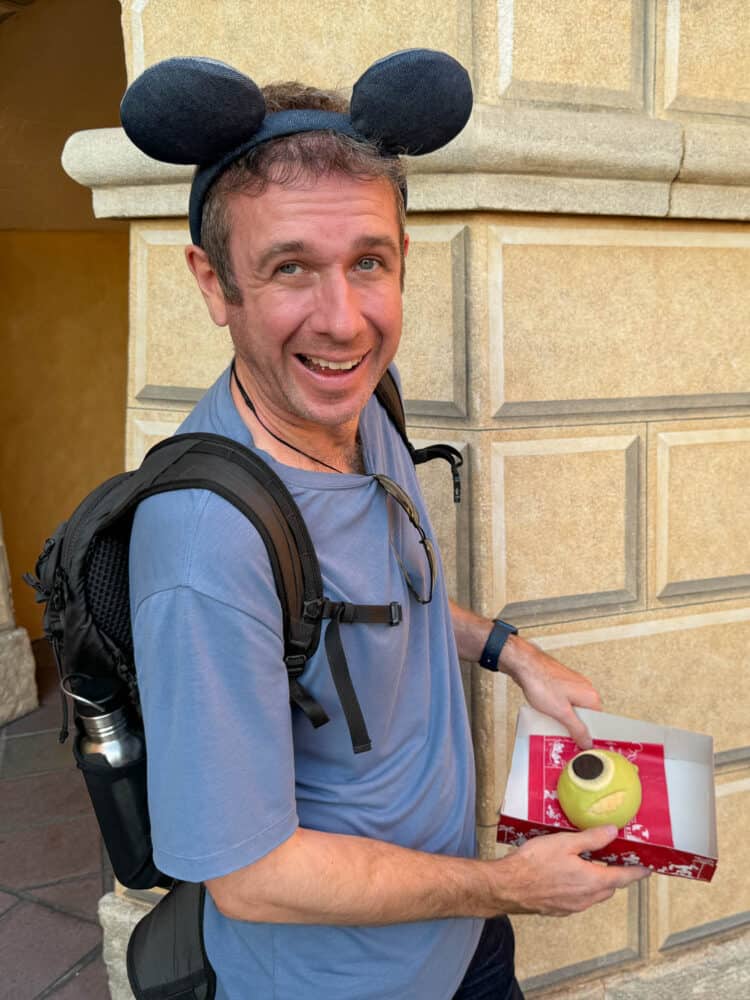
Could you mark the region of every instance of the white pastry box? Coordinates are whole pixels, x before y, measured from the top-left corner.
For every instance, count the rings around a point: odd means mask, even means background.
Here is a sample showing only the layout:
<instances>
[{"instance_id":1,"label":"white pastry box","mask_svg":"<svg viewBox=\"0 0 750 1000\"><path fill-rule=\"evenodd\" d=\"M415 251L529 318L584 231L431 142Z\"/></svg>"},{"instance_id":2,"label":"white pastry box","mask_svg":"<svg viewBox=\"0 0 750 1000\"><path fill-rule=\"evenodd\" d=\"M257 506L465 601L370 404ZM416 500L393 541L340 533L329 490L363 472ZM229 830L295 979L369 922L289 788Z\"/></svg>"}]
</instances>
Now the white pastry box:
<instances>
[{"instance_id":1,"label":"white pastry box","mask_svg":"<svg viewBox=\"0 0 750 1000\"><path fill-rule=\"evenodd\" d=\"M711 736L579 708L576 712L588 727L595 747L622 753L639 768L643 797L638 813L605 849L585 855L612 864L647 866L657 873L707 881L712 879L718 862L713 761L713 741ZM512 762L498 824L497 841L518 846L531 837L574 829L564 816L557 799L556 786L561 769L580 750L564 728L553 719L524 705L519 711Z\"/></svg>"}]
</instances>

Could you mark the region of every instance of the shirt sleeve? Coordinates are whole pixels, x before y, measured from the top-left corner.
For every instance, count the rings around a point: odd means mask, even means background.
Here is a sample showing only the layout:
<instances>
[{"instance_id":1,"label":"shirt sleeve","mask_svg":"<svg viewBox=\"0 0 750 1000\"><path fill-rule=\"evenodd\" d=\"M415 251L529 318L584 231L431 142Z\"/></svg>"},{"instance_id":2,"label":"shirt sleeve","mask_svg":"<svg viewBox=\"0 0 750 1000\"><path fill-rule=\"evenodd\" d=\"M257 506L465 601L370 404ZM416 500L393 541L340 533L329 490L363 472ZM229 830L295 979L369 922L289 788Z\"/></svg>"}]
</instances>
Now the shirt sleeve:
<instances>
[{"instance_id":1,"label":"shirt sleeve","mask_svg":"<svg viewBox=\"0 0 750 1000\"><path fill-rule=\"evenodd\" d=\"M190 557L180 562L191 571L175 573L166 557L160 580L139 578L140 593L133 620L135 655L147 744L149 805L155 861L159 869L175 878L198 881L220 876L258 860L288 838L297 827L291 717L278 602L263 544L241 514L221 509L221 516L233 530L221 535L233 541L221 559L212 540L213 560L201 548L210 535L203 518L190 546ZM154 527L148 514L141 522L131 550L131 577L139 572L139 562L153 564Z\"/></svg>"}]
</instances>

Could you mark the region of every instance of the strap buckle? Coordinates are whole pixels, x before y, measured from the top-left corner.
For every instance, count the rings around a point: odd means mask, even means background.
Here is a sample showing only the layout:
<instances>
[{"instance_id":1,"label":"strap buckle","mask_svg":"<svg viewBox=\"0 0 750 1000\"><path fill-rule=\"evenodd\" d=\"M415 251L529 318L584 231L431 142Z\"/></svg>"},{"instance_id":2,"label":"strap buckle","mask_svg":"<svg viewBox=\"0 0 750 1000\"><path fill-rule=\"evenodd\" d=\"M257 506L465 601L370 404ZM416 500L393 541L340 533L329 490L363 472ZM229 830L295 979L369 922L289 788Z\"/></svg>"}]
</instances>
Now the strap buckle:
<instances>
[{"instance_id":1,"label":"strap buckle","mask_svg":"<svg viewBox=\"0 0 750 1000\"><path fill-rule=\"evenodd\" d=\"M399 602L394 601L390 603L389 608L390 619L388 624L391 626L396 626L402 622L402 608Z\"/></svg>"},{"instance_id":2,"label":"strap buckle","mask_svg":"<svg viewBox=\"0 0 750 1000\"><path fill-rule=\"evenodd\" d=\"M287 671L290 678L295 678L300 676L304 670L308 658L303 654L287 654L284 658Z\"/></svg>"},{"instance_id":3,"label":"strap buckle","mask_svg":"<svg viewBox=\"0 0 750 1000\"><path fill-rule=\"evenodd\" d=\"M306 620L313 621L318 621L321 619L324 601L318 598L303 602L303 616Z\"/></svg>"}]
</instances>

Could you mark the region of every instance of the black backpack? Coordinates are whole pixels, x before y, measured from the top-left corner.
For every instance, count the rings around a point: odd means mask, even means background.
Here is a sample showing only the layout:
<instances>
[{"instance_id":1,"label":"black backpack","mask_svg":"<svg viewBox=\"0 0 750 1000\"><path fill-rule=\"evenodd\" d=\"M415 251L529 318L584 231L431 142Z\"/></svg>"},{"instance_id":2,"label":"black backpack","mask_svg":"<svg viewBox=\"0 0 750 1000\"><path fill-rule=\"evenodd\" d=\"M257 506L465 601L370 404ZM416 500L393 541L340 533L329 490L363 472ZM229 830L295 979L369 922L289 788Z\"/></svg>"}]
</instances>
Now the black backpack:
<instances>
[{"instance_id":1,"label":"black backpack","mask_svg":"<svg viewBox=\"0 0 750 1000\"><path fill-rule=\"evenodd\" d=\"M253 451L228 438L209 434L181 434L162 441L151 449L138 469L112 477L93 490L47 541L36 565L36 577L24 577L37 590L37 601L45 604L44 631L54 651L62 688L77 704L74 754L84 776L116 877L127 888L170 887L170 893L136 926L128 950L128 972L136 997L212 998L213 971L204 956L201 928L204 887L174 882L158 871L153 862L146 788L146 757L114 769L101 755L84 756L79 750L82 729L78 705L97 691L118 687L132 725L142 730L131 630L128 565L130 536L135 508L148 496L179 489L207 489L220 495L249 518L265 544L282 610L284 653L292 705L302 711L316 728L329 721L324 708L307 693L301 678L308 659L316 652L326 619L325 648L336 689L346 718L355 754L371 747L364 717L353 687L339 631L340 623L399 624L402 615L400 605L356 605L328 600L324 594L318 561L302 515L282 481ZM414 449L406 436L403 406L394 378L387 371L375 391L416 464L438 457L450 462L455 502L460 500L460 453L447 444ZM62 743L68 735L68 703L63 693ZM164 941L172 941L167 960Z\"/></svg>"}]
</instances>

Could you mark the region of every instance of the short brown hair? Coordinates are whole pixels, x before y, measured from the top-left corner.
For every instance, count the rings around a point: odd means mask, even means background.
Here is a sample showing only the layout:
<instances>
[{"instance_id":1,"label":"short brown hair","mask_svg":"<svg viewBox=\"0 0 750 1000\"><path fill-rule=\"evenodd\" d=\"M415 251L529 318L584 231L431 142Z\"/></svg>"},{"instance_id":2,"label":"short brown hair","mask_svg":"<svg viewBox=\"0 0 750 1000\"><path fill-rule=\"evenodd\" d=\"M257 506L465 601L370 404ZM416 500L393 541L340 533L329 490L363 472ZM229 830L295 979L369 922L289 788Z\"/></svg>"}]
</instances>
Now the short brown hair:
<instances>
[{"instance_id":1,"label":"short brown hair","mask_svg":"<svg viewBox=\"0 0 750 1000\"><path fill-rule=\"evenodd\" d=\"M256 147L233 163L210 188L204 203L201 227L201 242L228 303L241 304L242 296L234 275L229 252L230 222L228 208L229 195L238 194L261 195L270 183L293 184L305 177L317 178L339 173L364 180L384 177L394 190L402 248L405 220L405 170L399 158L382 156L375 145L339 133L322 131L299 133L271 140ZM335 92L315 89L296 82L269 84L262 89L268 113L303 108L344 113L349 111L348 101Z\"/></svg>"}]
</instances>

